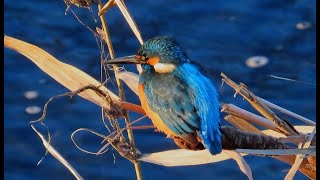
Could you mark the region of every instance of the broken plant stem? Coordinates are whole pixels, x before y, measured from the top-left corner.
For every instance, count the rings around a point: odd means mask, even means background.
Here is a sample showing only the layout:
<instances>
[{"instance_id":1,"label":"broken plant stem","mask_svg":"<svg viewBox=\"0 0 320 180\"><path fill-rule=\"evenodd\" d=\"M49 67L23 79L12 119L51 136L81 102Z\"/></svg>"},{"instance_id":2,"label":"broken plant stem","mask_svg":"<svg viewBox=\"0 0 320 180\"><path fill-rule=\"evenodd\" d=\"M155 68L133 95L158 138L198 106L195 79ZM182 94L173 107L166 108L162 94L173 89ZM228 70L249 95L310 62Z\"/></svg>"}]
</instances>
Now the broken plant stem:
<instances>
[{"instance_id":1,"label":"broken plant stem","mask_svg":"<svg viewBox=\"0 0 320 180\"><path fill-rule=\"evenodd\" d=\"M260 130L245 120L245 119L231 115L228 115L224 117L225 120L230 123L237 128L239 128L241 130L255 133L259 134L263 134Z\"/></svg>"},{"instance_id":2,"label":"broken plant stem","mask_svg":"<svg viewBox=\"0 0 320 180\"><path fill-rule=\"evenodd\" d=\"M112 7L116 5L115 1L113 0L108 0L108 1L103 7L99 9L98 15L100 16L104 15L104 13L110 9Z\"/></svg>"},{"instance_id":3,"label":"broken plant stem","mask_svg":"<svg viewBox=\"0 0 320 180\"><path fill-rule=\"evenodd\" d=\"M222 112L224 112L229 114L243 119L251 123L253 123L261 126L266 128L267 129L271 129L277 131L277 129L275 125L267 119L255 114L238 107L236 105L232 104L224 104L222 107L221 113Z\"/></svg>"},{"instance_id":4,"label":"broken plant stem","mask_svg":"<svg viewBox=\"0 0 320 180\"><path fill-rule=\"evenodd\" d=\"M109 51L111 59L113 59L116 57L115 56L112 44L110 39L110 35L109 34L108 29L104 15L100 15L102 16L99 16L105 33L106 41ZM121 100L125 100L125 97L122 84L121 83L117 76L118 74L118 66L114 65L113 66L115 76L119 91L119 96ZM133 150L134 155L134 157L136 152L135 147L135 143L134 139L133 132L131 129L127 129L127 132L130 143ZM136 162L133 162L135 168L137 179L140 180L142 179L141 170L140 166L138 161L134 161ZM124 117L126 124L126 126L129 126L130 122L129 115L128 117L128 113L125 109L124 111ZM101 11L102 7L101 0L98 0L98 10Z\"/></svg>"},{"instance_id":5,"label":"broken plant stem","mask_svg":"<svg viewBox=\"0 0 320 180\"><path fill-rule=\"evenodd\" d=\"M235 89L236 93L238 93L244 97L255 109L268 119L274 123L277 127L277 129L287 136L292 135L299 135L299 133L295 130L293 126L287 122L281 119L271 110L263 103L250 91L248 89L243 83L240 83L240 85L237 84L229 78L223 73L221 73L222 79L222 81L227 83L230 86Z\"/></svg>"},{"instance_id":6,"label":"broken plant stem","mask_svg":"<svg viewBox=\"0 0 320 180\"><path fill-rule=\"evenodd\" d=\"M279 142L278 138L273 137L262 134L258 134L256 133L243 131L229 126L221 126L222 139L221 140L222 144L222 148L225 150L246 149L286 149L289 147L284 144L280 142Z\"/></svg>"},{"instance_id":7,"label":"broken plant stem","mask_svg":"<svg viewBox=\"0 0 320 180\"><path fill-rule=\"evenodd\" d=\"M236 116L230 115L228 115L224 117L225 120L230 123L234 126L241 130L255 133L260 134L265 134L260 130L256 128L256 127L252 125L245 119ZM297 136L280 137L278 138L279 142L284 143L292 143L297 144L303 142L305 142L307 137L306 135L295 135ZM313 138L312 143L316 144L315 143L315 138Z\"/></svg>"}]
</instances>

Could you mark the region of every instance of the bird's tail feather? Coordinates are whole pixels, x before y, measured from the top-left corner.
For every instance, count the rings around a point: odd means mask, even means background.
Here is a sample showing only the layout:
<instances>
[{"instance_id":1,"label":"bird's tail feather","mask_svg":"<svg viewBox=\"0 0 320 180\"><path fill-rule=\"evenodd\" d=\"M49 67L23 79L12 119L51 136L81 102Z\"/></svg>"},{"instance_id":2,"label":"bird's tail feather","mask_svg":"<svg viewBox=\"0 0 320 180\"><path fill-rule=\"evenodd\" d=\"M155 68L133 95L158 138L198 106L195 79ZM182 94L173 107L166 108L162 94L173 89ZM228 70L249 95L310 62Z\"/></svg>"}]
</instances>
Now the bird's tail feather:
<instances>
[{"instance_id":1,"label":"bird's tail feather","mask_svg":"<svg viewBox=\"0 0 320 180\"><path fill-rule=\"evenodd\" d=\"M218 154L222 152L221 137L221 133L219 128L218 131L219 132L214 132L207 137L209 138L205 140L209 141L204 143L208 146L207 148L211 154L216 155L214 154Z\"/></svg>"}]
</instances>

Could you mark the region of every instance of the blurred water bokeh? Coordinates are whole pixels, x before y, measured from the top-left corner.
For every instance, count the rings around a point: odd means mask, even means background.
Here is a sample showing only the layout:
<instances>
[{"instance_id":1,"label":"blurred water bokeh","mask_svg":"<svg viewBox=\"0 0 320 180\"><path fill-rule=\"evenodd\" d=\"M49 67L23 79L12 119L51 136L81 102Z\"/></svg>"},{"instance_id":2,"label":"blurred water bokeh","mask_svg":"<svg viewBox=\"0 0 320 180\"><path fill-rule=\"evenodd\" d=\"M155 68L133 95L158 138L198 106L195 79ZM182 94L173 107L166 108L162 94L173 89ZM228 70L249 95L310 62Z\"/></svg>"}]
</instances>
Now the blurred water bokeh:
<instances>
[{"instance_id":1,"label":"blurred water bokeh","mask_svg":"<svg viewBox=\"0 0 320 180\"><path fill-rule=\"evenodd\" d=\"M138 25L145 40L158 35L168 35L177 39L186 51L190 59L201 64L213 78L219 90L221 102L233 103L251 111L250 105L240 97L233 98L234 91L226 85L220 87L221 83L219 73L223 72L235 81L244 83L256 94L278 105L311 119L315 120L315 86L304 83L280 80L270 77L270 75L279 76L305 82L315 83L316 63L315 37L316 33L316 0L260 1L251 0L243 1L228 1L218 0L190 2L186 1L139 1L135 0L125 2ZM27 123L40 117L40 113L33 114L27 113L25 109L30 106L42 107L50 97L68 91L39 69L26 58L16 52L5 48L4 53L4 165L5 179L74 179L67 169L50 155L46 156L42 163L37 167L37 163L46 152L41 142ZM80 24L69 10L65 16L65 5L63 0L48 1L36 0L4 0L4 33L39 46L62 61L78 67L97 79L100 79L100 50L92 33L84 26ZM50 128L53 146L66 158L85 179L135 179L135 173L132 164L120 156L112 149L100 156L86 154L77 149L70 140L70 133L81 127L89 128L101 133L108 134L101 120L101 113L99 107L78 97L70 99L66 97L55 100L50 104L45 122ZM197 166L169 168L141 162L144 179L205 179L209 178L224 179L247 179L232 159L221 163ZM115 51L117 57L134 54L140 45L117 8L112 8L106 15ZM247 160L252 169L254 179L283 179L291 166L270 158L247 156ZM144 153L176 148L175 144L163 134L153 132L153 130L134 131L137 147ZM99 24L98 18L90 10L71 7L82 21L93 30ZM88 134L80 134L76 137L79 144L87 149L95 151L101 148L100 139ZM248 66L245 61L252 56L265 56L269 62L262 67L254 68ZM138 98L126 88L128 101L138 103ZM33 95L25 97L26 91L36 91L37 95ZM294 179L307 179L299 172ZM283 116L296 125L303 123ZM150 120L144 120L140 125L151 124ZM114 88L113 83L108 83L108 88ZM138 118L137 114L132 114L132 119ZM92 10L96 14L96 7ZM223 121L222 125L229 125Z\"/></svg>"}]
</instances>

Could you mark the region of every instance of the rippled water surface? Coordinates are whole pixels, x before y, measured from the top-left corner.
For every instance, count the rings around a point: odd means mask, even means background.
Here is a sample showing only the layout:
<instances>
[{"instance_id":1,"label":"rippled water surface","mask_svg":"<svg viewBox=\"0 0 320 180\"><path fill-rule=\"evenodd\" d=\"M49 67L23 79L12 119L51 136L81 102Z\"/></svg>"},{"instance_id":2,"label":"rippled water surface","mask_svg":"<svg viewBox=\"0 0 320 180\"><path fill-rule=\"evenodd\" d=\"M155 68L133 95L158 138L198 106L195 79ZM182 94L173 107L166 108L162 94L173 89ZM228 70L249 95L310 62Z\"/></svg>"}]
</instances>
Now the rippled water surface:
<instances>
[{"instance_id":1,"label":"rippled water surface","mask_svg":"<svg viewBox=\"0 0 320 180\"><path fill-rule=\"evenodd\" d=\"M235 81L244 83L256 94L283 107L314 120L315 116L315 86L297 82L278 80L269 75L279 76L305 82L315 83L315 37L316 33L315 0L306 0L270 1L266 0L228 1L219 0L203 1L138 1L125 1L141 31L143 38L147 39L159 35L168 35L177 39L185 50L191 60L198 62L208 71L219 89L221 103L235 103L240 107L253 111L249 104L240 97L233 98L234 91L226 85L220 87L221 82L219 74L223 72ZM75 179L67 170L49 154L37 167L37 163L45 153L42 143L29 126L29 121L40 117L40 113L31 115L25 112L25 108L31 106L43 107L44 103L52 96L68 91L39 69L25 57L11 50L5 48L4 61L4 104L4 146L4 178L9 179ZM97 79L100 79L100 52L95 37L87 28L80 24L69 10L65 16L65 3L61 0L48 1L36 0L4 0L4 31L6 35L12 36L34 44L44 49L62 61L78 67ZM71 98L59 98L50 104L45 122L50 128L53 146L72 164L85 179L136 179L132 164L118 155L116 151L111 149L103 155L99 156L86 154L77 149L70 139L70 134L75 130L82 127L89 128L103 134L108 134L102 122L99 107L78 97ZM144 179L160 180L167 179L246 179L232 159L221 163L197 166L169 168L141 162L142 171ZM139 45L117 8L112 8L106 15L116 56L129 55L135 53ZM250 156L245 158L251 167L255 179L283 179L291 166L269 158ZM175 144L160 133L156 133L152 130L135 131L137 147L144 153L176 148ZM77 142L86 149L96 151L101 148L100 141L95 136L82 133L77 135ZM100 23L94 21L96 10L79 9L72 7L84 24L93 29ZM257 69L246 66L246 59L253 56L265 56L270 61L264 66ZM23 95L27 91L37 91L39 96L29 100ZM138 100L132 92L126 89L128 95L127 100L138 104ZM296 126L303 123L284 116ZM151 125L150 120L145 120L138 125ZM295 179L306 179L302 174L298 173ZM114 85L110 82L108 88L115 89ZM132 114L132 119L139 118L137 114ZM309 25L301 27L297 23L303 23ZM223 120L222 125L229 125ZM135 70L129 66L127 70ZM45 132L45 128L38 127Z\"/></svg>"}]
</instances>

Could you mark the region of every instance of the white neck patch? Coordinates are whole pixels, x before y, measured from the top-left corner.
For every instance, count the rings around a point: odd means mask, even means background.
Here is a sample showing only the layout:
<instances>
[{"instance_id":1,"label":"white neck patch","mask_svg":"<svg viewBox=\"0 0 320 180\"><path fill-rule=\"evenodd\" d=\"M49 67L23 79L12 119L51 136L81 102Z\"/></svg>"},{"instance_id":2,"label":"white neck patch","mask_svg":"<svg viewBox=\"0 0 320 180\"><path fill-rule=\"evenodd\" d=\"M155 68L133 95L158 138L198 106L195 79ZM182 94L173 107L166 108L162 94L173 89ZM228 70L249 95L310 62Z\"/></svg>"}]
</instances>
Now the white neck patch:
<instances>
[{"instance_id":1,"label":"white neck patch","mask_svg":"<svg viewBox=\"0 0 320 180\"><path fill-rule=\"evenodd\" d=\"M158 63L154 65L154 68L156 72L161 73L169 73L173 71L176 67L175 65L166 63Z\"/></svg>"}]
</instances>

